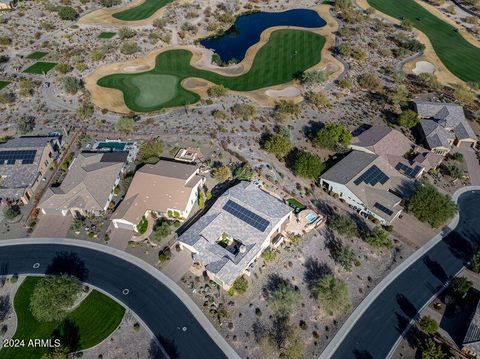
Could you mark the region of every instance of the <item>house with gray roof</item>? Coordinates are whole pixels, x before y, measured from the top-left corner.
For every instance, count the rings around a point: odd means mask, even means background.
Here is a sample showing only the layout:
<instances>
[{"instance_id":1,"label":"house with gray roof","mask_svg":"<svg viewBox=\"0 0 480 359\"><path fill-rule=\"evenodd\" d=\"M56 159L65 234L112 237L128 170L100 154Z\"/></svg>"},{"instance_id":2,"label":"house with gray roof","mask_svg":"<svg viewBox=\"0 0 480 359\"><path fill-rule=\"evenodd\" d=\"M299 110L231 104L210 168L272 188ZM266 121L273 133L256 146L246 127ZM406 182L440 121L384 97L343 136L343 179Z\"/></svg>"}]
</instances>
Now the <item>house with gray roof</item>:
<instances>
[{"instance_id":1,"label":"house with gray roof","mask_svg":"<svg viewBox=\"0 0 480 359\"><path fill-rule=\"evenodd\" d=\"M385 158L374 153L354 150L319 177L321 185L328 191L335 194L365 217L373 217L383 224L390 224L402 213L402 200L410 196L414 189L415 179L415 172L409 173L416 169L398 169L393 167Z\"/></svg>"},{"instance_id":2,"label":"house with gray roof","mask_svg":"<svg viewBox=\"0 0 480 359\"><path fill-rule=\"evenodd\" d=\"M258 188L255 184L248 182L241 182L225 192L202 217L198 220L179 237L180 246L191 251L195 263L203 267L211 279L227 290L231 287L236 278L242 275L246 270L271 243L272 239L281 234L293 217L292 208Z\"/></svg>"},{"instance_id":3,"label":"house with gray roof","mask_svg":"<svg viewBox=\"0 0 480 359\"><path fill-rule=\"evenodd\" d=\"M4 143L0 144L0 201L6 201L28 203L41 182L45 179L45 176L49 168L60 155L62 144L62 136L25 136L12 139Z\"/></svg>"},{"instance_id":4,"label":"house with gray roof","mask_svg":"<svg viewBox=\"0 0 480 359\"><path fill-rule=\"evenodd\" d=\"M60 214L64 216L69 213L73 215L82 215L91 214L98 215L106 211L113 197L113 190L118 184L122 175L125 171L127 164L128 152L119 151L117 152L81 152L74 160L70 166L66 175L60 186L54 187L50 187L43 196L38 207L43 214Z\"/></svg>"},{"instance_id":5,"label":"house with gray roof","mask_svg":"<svg viewBox=\"0 0 480 359\"><path fill-rule=\"evenodd\" d=\"M449 153L452 147L464 145L474 147L478 140L473 130L465 117L464 111L462 107L454 103L441 103L433 102L419 101L415 103L418 115L421 119L420 124L422 130L428 147L435 153L443 156Z\"/></svg>"},{"instance_id":6,"label":"house with gray roof","mask_svg":"<svg viewBox=\"0 0 480 359\"><path fill-rule=\"evenodd\" d=\"M476 357L480 356L480 300L477 304L476 310L473 314L463 341L462 346L462 351Z\"/></svg>"}]
</instances>

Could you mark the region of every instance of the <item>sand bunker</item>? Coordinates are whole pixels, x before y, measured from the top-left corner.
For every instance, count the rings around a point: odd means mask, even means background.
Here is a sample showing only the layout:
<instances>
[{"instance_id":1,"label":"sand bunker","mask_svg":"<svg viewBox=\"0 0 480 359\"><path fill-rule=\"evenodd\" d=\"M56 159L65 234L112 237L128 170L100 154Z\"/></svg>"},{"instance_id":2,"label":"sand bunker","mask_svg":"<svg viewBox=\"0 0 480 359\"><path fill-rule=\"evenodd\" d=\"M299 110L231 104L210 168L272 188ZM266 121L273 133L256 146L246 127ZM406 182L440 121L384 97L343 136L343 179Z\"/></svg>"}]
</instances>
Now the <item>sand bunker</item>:
<instances>
[{"instance_id":1,"label":"sand bunker","mask_svg":"<svg viewBox=\"0 0 480 359\"><path fill-rule=\"evenodd\" d=\"M123 68L123 71L126 72L137 72L149 70L150 67L147 65L131 65Z\"/></svg>"},{"instance_id":2,"label":"sand bunker","mask_svg":"<svg viewBox=\"0 0 480 359\"><path fill-rule=\"evenodd\" d=\"M425 61L418 61L417 63L416 61L415 68L411 71L416 75L418 75L422 73L427 73L432 74L435 72L436 68L432 63Z\"/></svg>"},{"instance_id":3,"label":"sand bunker","mask_svg":"<svg viewBox=\"0 0 480 359\"><path fill-rule=\"evenodd\" d=\"M295 87L291 86L290 86L281 90L277 90L271 89L265 91L265 94L270 97L276 97L274 98L281 97L296 97L300 95L301 94L299 89Z\"/></svg>"}]
</instances>

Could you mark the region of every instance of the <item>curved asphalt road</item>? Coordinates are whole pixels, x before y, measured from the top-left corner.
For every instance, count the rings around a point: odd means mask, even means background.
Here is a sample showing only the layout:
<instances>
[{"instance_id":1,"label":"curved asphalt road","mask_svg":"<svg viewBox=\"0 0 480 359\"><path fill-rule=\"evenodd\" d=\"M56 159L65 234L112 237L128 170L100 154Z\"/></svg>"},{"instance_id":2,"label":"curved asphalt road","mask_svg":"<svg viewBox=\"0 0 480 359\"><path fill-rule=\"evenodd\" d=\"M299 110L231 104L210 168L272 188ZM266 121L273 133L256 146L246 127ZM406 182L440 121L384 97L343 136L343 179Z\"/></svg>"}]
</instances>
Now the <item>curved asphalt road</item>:
<instances>
[{"instance_id":1,"label":"curved asphalt road","mask_svg":"<svg viewBox=\"0 0 480 359\"><path fill-rule=\"evenodd\" d=\"M392 348L411 320L417 316L417 312L442 288L447 281L457 274L462 267L471 259L474 249L480 245L480 190L462 194L459 198L458 203L460 218L457 227L418 260L396 278L374 301L363 314L343 340L336 350L332 358L360 358L364 359L373 358L387 358Z\"/></svg>"},{"instance_id":2,"label":"curved asphalt road","mask_svg":"<svg viewBox=\"0 0 480 359\"><path fill-rule=\"evenodd\" d=\"M97 250L69 245L57 244L24 244L20 245L3 246L0 249L0 275L17 273L22 274L70 273L79 276L82 281L104 290L124 304L139 316L159 340L171 358L227 358L224 353L181 300L166 286L153 276L137 266L116 256ZM33 268L35 263L41 264L38 269ZM128 289L128 294L124 296L123 289Z\"/></svg>"}]
</instances>

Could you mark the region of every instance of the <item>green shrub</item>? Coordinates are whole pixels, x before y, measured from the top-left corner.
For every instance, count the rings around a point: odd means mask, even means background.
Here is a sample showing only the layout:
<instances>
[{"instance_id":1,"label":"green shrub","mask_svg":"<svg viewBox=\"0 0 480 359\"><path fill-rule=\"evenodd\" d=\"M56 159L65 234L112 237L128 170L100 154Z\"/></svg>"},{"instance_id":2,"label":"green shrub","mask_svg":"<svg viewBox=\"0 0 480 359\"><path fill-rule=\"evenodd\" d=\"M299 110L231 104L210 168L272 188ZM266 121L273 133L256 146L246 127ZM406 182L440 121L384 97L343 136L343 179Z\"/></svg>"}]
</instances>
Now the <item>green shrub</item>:
<instances>
[{"instance_id":1,"label":"green shrub","mask_svg":"<svg viewBox=\"0 0 480 359\"><path fill-rule=\"evenodd\" d=\"M78 16L78 14L75 9L69 6L61 6L57 9L57 13L61 20L75 20Z\"/></svg>"},{"instance_id":2,"label":"green shrub","mask_svg":"<svg viewBox=\"0 0 480 359\"><path fill-rule=\"evenodd\" d=\"M144 216L143 216L140 221L137 225L136 227L137 231L139 234L143 234L147 231L148 225L148 221L146 217Z\"/></svg>"}]
</instances>

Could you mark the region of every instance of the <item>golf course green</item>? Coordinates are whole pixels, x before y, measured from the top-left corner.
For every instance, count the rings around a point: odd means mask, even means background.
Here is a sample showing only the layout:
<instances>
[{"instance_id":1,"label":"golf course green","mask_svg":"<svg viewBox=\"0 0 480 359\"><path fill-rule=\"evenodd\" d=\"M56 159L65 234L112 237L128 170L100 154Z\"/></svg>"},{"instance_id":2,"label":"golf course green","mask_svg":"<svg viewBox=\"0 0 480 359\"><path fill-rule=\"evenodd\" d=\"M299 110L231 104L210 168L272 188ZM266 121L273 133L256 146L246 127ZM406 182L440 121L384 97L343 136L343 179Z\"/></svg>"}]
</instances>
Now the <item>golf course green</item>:
<instances>
[{"instance_id":1,"label":"golf course green","mask_svg":"<svg viewBox=\"0 0 480 359\"><path fill-rule=\"evenodd\" d=\"M198 94L187 90L181 86L181 81L187 78L195 77L204 79L222 85L231 90L238 91L249 91L285 83L295 79L299 74L320 62L321 58L321 51L325 43L325 37L310 31L294 30L277 30L272 32L269 41L258 50L249 71L239 76L224 76L214 72L199 69L189 64L193 55L189 50L172 50L163 52L157 55L155 66L152 70L146 72L129 74L125 73L112 74L99 79L97 85L104 87L117 89L123 92L125 104L132 110L136 112L148 112L155 111L165 108L185 105L197 102L200 98Z\"/></svg>"},{"instance_id":2,"label":"golf course green","mask_svg":"<svg viewBox=\"0 0 480 359\"><path fill-rule=\"evenodd\" d=\"M71 312L63 322L39 322L32 314L30 310L30 299L36 285L41 277L27 277L18 289L14 299L14 307L18 323L15 334L12 339L24 340L25 346L2 348L0 352L0 358L37 359L48 351L48 347L34 346L28 346L29 339L52 339L57 336L56 332L69 333L69 337L61 338L62 345L67 346L74 351L86 349L96 345L109 336L119 325L125 313L125 309L113 300L98 291L94 290Z\"/></svg>"},{"instance_id":3,"label":"golf course green","mask_svg":"<svg viewBox=\"0 0 480 359\"><path fill-rule=\"evenodd\" d=\"M413 0L367 0L370 6L388 15L400 20L409 20L413 26L424 33L429 39L435 51L439 58L449 71L465 82L471 82L480 83L480 49L469 42L451 25L431 13Z\"/></svg>"},{"instance_id":4,"label":"golf course green","mask_svg":"<svg viewBox=\"0 0 480 359\"><path fill-rule=\"evenodd\" d=\"M130 8L126 10L115 13L112 16L117 19L125 21L134 21L143 20L148 18L161 8L167 5L174 0L145 0L144 2L137 6Z\"/></svg>"}]
</instances>

